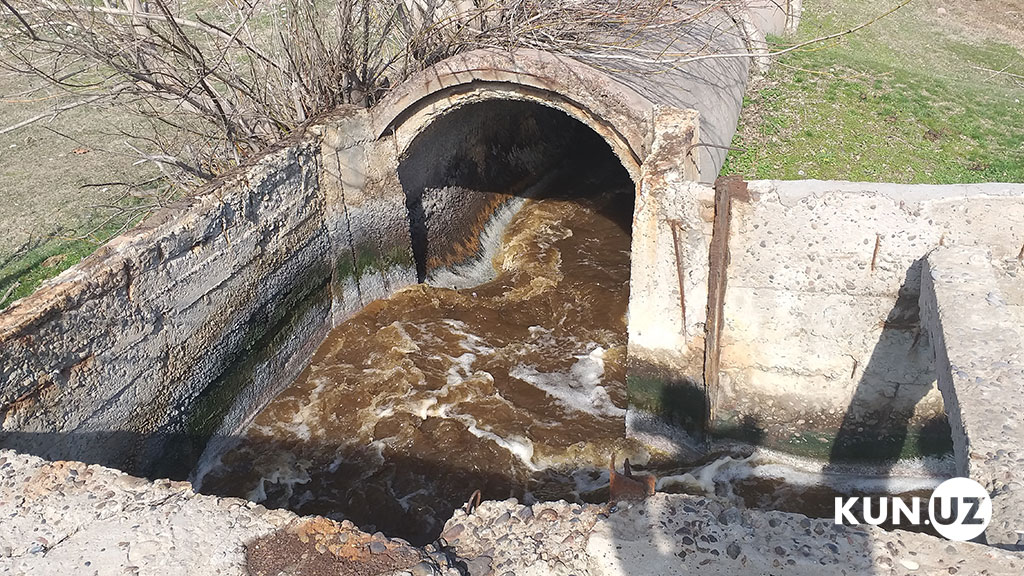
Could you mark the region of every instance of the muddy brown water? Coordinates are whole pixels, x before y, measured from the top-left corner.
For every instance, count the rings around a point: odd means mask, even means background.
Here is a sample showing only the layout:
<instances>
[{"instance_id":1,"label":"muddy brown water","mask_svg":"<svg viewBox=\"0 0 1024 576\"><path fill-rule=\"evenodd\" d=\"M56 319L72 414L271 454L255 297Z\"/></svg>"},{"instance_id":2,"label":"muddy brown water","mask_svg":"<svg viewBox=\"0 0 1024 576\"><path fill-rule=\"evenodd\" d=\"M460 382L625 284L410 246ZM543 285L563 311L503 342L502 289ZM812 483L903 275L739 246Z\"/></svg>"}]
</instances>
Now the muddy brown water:
<instances>
[{"instance_id":1,"label":"muddy brown water","mask_svg":"<svg viewBox=\"0 0 1024 576\"><path fill-rule=\"evenodd\" d=\"M625 439L625 356L632 190L581 190L579 197L528 200L505 230L502 246L493 260L497 278L474 288L454 290L420 284L373 303L330 333L303 374L255 417L241 439L202 478L202 491L239 496L302 513L349 519L365 528L423 543L435 537L445 519L477 489L488 499L601 499L599 486L607 482L606 463L613 450L625 455L638 450Z\"/></svg>"},{"instance_id":2,"label":"muddy brown water","mask_svg":"<svg viewBox=\"0 0 1024 576\"><path fill-rule=\"evenodd\" d=\"M476 489L484 499L603 501L608 497L607 461L612 453L644 463L646 448L624 437L627 399L625 380L626 319L629 285L632 189L621 186L583 184L562 197L528 200L508 225L493 261L496 278L473 288L456 290L420 284L371 304L329 334L302 375L253 419L236 443L204 466L197 480L203 492L247 498L274 507L352 521L368 532L381 531L420 545L434 540L454 509L464 505ZM676 462L653 471L660 477L659 490L717 495L739 506L784 510L831 518L835 495L918 494L938 482L915 464L906 466L901 480L859 475L857 470L836 477L822 473L824 463L804 462L745 446L738 456L734 446L690 464Z\"/></svg>"}]
</instances>

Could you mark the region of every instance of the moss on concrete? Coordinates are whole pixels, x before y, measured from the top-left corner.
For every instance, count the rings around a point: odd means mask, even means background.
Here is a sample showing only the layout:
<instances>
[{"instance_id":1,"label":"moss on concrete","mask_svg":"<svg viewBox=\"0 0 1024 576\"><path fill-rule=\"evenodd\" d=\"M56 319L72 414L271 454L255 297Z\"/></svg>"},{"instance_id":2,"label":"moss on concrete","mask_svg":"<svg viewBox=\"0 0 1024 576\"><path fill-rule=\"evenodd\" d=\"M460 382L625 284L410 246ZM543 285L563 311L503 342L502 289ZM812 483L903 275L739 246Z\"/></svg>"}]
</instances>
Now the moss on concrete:
<instances>
[{"instance_id":1,"label":"moss on concrete","mask_svg":"<svg viewBox=\"0 0 1024 576\"><path fill-rule=\"evenodd\" d=\"M705 427L706 402L704 388L691 383L660 376L648 374L639 371L627 374L627 386L630 406L659 416L668 423L678 426L691 433L703 434Z\"/></svg>"},{"instance_id":2,"label":"moss on concrete","mask_svg":"<svg viewBox=\"0 0 1024 576\"><path fill-rule=\"evenodd\" d=\"M310 312L318 306L323 307L325 316L330 307L330 281L325 269L312 276L316 279L296 286L280 303L270 310L270 316L266 322L250 322L242 343L231 361L226 364L219 377L198 396L184 412L188 416L182 424L183 434L168 443L164 448L164 456L158 459L157 469L151 472L150 476L184 479L195 465L213 434L220 428L225 417L239 398L254 381L257 369L274 360L283 346L296 335L296 331Z\"/></svg>"},{"instance_id":3,"label":"moss on concrete","mask_svg":"<svg viewBox=\"0 0 1024 576\"><path fill-rule=\"evenodd\" d=\"M749 417L741 417L732 414L716 418L711 427L712 436L717 439L736 440L807 458L848 462L879 462L879 454L896 454L897 460L927 457L941 458L952 453L952 441L949 426L942 417L920 423L911 423L905 431L896 426L891 430L880 434L875 429L867 431L862 435L841 434L838 427L828 428L808 425L788 427L772 427L764 425Z\"/></svg>"},{"instance_id":4,"label":"moss on concrete","mask_svg":"<svg viewBox=\"0 0 1024 576\"><path fill-rule=\"evenodd\" d=\"M402 247L394 247L382 253L377 247L361 246L356 248L354 261L350 254L344 254L335 261L335 275L338 280L352 278L357 279L369 273L377 273L396 268L410 268L415 265L410 251Z\"/></svg>"}]
</instances>

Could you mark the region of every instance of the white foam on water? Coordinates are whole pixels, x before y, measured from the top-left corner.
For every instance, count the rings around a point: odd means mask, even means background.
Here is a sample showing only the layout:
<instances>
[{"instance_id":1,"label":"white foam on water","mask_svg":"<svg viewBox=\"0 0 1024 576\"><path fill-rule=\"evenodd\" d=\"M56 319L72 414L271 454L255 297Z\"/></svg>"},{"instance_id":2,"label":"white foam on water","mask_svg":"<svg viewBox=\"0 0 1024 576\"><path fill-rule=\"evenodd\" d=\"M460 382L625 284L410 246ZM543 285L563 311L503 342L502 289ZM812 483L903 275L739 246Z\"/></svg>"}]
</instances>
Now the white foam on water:
<instances>
[{"instance_id":1,"label":"white foam on water","mask_svg":"<svg viewBox=\"0 0 1024 576\"><path fill-rule=\"evenodd\" d=\"M473 374L472 365L478 357L470 351L457 357L450 359L454 363L448 368L446 384L448 385L457 384L465 381L465 379Z\"/></svg>"},{"instance_id":2,"label":"white foam on water","mask_svg":"<svg viewBox=\"0 0 1024 576\"><path fill-rule=\"evenodd\" d=\"M600 385L604 370L604 349L599 346L586 355L574 356L578 360L570 369L568 373L542 373L531 366L517 365L508 372L510 376L530 384L556 399L563 406L572 410L590 413L597 416L622 417L626 416L626 410L615 406L605 388Z\"/></svg>"},{"instance_id":3,"label":"white foam on water","mask_svg":"<svg viewBox=\"0 0 1024 576\"><path fill-rule=\"evenodd\" d=\"M438 399L432 395L430 398L423 399L413 405L411 412L417 416L422 420L426 420L431 414L437 411L435 408L438 404Z\"/></svg>"},{"instance_id":4,"label":"white foam on water","mask_svg":"<svg viewBox=\"0 0 1024 576\"><path fill-rule=\"evenodd\" d=\"M478 438L489 440L508 451L517 458L531 471L535 472L541 470L533 461L534 447L530 439L516 435L503 437L486 428L480 426L475 418L470 415L462 414L458 415L444 415L464 424L469 432Z\"/></svg>"},{"instance_id":5,"label":"white foam on water","mask_svg":"<svg viewBox=\"0 0 1024 576\"><path fill-rule=\"evenodd\" d=\"M493 259L500 249L506 228L527 200L519 197L511 199L492 214L479 238L480 253L469 261L449 267L433 270L426 279L427 284L447 288L458 289L474 287L492 280L498 275L493 264Z\"/></svg>"},{"instance_id":6,"label":"white foam on water","mask_svg":"<svg viewBox=\"0 0 1024 576\"><path fill-rule=\"evenodd\" d=\"M874 464L832 464L828 462L798 457L767 449L759 448L746 460L747 466L733 468L723 480L750 478L780 479L791 485L804 486L825 486L840 493L883 493L896 494L912 491L933 489L945 479L956 474L951 459L923 458L901 460L892 465Z\"/></svg>"},{"instance_id":7,"label":"white foam on water","mask_svg":"<svg viewBox=\"0 0 1024 576\"><path fill-rule=\"evenodd\" d=\"M294 460L292 455L284 455L284 461L279 463L273 470L263 473L257 484L249 493L246 498L251 501L259 503L267 500L266 487L266 482L284 486L286 494L285 501L290 501L294 493L295 486L308 483L311 479L306 469L310 464L307 462Z\"/></svg>"},{"instance_id":8,"label":"white foam on water","mask_svg":"<svg viewBox=\"0 0 1024 576\"><path fill-rule=\"evenodd\" d=\"M725 472L738 467L749 471L748 465L750 458L736 459L730 456L725 456L688 473L663 477L656 482L656 489L661 490L671 486L682 486L691 490L696 489L702 491L710 496L715 494L716 482L720 482L738 478L739 476L729 474Z\"/></svg>"},{"instance_id":9,"label":"white foam on water","mask_svg":"<svg viewBox=\"0 0 1024 576\"><path fill-rule=\"evenodd\" d=\"M584 494L608 487L610 480L610 473L608 469L586 469L574 471L571 475L574 483L574 490L577 495Z\"/></svg>"},{"instance_id":10,"label":"white foam on water","mask_svg":"<svg viewBox=\"0 0 1024 576\"><path fill-rule=\"evenodd\" d=\"M695 461L703 455L704 450L700 443L680 427L671 425L659 416L632 406L627 412L625 420L626 430L626 437L637 441L649 449L668 456L677 461Z\"/></svg>"},{"instance_id":11,"label":"white foam on water","mask_svg":"<svg viewBox=\"0 0 1024 576\"><path fill-rule=\"evenodd\" d=\"M723 486L731 497L734 482L751 479L775 480L796 487L826 487L840 494L894 494L933 489L949 476L945 460L933 459L902 460L886 470L876 465L834 465L827 462L798 457L758 447L750 456L743 458L724 456L706 465L687 473L662 477L657 482L657 490L680 486L688 491L700 491L710 495L716 494L716 486Z\"/></svg>"},{"instance_id":12,"label":"white foam on water","mask_svg":"<svg viewBox=\"0 0 1024 576\"><path fill-rule=\"evenodd\" d=\"M421 495L431 496L431 491L425 488L421 488L396 500L401 507L402 507L405 512L409 512L411 505L411 500L415 497ZM395 492L391 481L389 479L388 484L390 492L394 494Z\"/></svg>"}]
</instances>

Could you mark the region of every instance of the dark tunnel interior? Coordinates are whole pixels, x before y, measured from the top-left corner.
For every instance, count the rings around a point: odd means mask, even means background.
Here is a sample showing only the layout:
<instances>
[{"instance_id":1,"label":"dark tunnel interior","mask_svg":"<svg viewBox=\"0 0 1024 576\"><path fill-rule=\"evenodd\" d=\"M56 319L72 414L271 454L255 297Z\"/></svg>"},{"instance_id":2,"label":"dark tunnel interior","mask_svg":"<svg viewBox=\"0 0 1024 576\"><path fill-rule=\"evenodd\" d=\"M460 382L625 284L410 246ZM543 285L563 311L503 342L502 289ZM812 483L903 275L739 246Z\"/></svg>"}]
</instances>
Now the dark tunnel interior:
<instances>
[{"instance_id":1,"label":"dark tunnel interior","mask_svg":"<svg viewBox=\"0 0 1024 576\"><path fill-rule=\"evenodd\" d=\"M482 257L481 236L498 211L516 203L517 199L563 194L567 183L588 180L632 189L630 176L606 141L591 128L558 109L531 102L511 100L486 100L461 107L432 122L412 143L400 161L398 171L406 197L412 243L419 282L429 281L433 271Z\"/></svg>"}]
</instances>

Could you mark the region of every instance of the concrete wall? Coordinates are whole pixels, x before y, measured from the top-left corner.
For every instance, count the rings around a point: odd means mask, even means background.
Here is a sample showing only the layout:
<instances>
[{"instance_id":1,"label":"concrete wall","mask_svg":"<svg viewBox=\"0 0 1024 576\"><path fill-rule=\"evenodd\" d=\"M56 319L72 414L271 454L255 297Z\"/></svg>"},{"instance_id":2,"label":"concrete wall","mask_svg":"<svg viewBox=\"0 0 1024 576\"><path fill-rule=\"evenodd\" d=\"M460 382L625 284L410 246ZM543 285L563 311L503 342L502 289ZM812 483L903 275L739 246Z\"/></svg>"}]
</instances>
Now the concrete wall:
<instances>
[{"instance_id":1,"label":"concrete wall","mask_svg":"<svg viewBox=\"0 0 1024 576\"><path fill-rule=\"evenodd\" d=\"M282 144L244 168L147 220L0 314L0 445L52 458L97 462L145 475L184 477L194 466L209 438L231 435L302 370L328 330L368 303L416 281L404 195L397 176L395 152L373 139L366 110L342 110L301 139Z\"/></svg>"},{"instance_id":2,"label":"concrete wall","mask_svg":"<svg viewBox=\"0 0 1024 576\"><path fill-rule=\"evenodd\" d=\"M123 236L114 239L90 257L0 313L0 445L57 459L101 462L134 472L183 476L237 398L258 404L301 370L328 326L331 243L324 222L324 199L318 186L320 165L315 142L302 141L271 151L254 165L169 208Z\"/></svg>"},{"instance_id":3,"label":"concrete wall","mask_svg":"<svg viewBox=\"0 0 1024 576\"><path fill-rule=\"evenodd\" d=\"M1024 485L1019 474L1024 467L1024 454L1019 448L1024 442L1024 289L1020 279L1024 269L1018 254L994 252L986 246L951 246L936 249L924 260L920 300L922 327L928 333L934 349L938 383L951 425L957 474L978 481L992 495L992 521L985 533L988 544L1014 546L1024 531Z\"/></svg>"},{"instance_id":4,"label":"concrete wall","mask_svg":"<svg viewBox=\"0 0 1024 576\"><path fill-rule=\"evenodd\" d=\"M313 130L323 135L320 152L323 160L321 184L325 205L325 222L332 245L332 322L337 325L367 304L417 281L416 268L411 248L408 217L405 198L397 173L398 157L393 141L377 139L373 136L369 111L362 109L342 110Z\"/></svg>"},{"instance_id":5,"label":"concrete wall","mask_svg":"<svg viewBox=\"0 0 1024 576\"><path fill-rule=\"evenodd\" d=\"M709 316L704 335L721 343L717 375L705 374L692 362L682 375L707 386L710 430L794 452L836 460L889 459L948 449L949 434L938 389L929 334L921 329L919 305L922 258L939 245L983 245L1001 257L1016 257L1024 240L1024 187L1012 185L907 186L887 184L806 181L749 183L745 194L732 198L728 221L725 259L710 258L709 276L714 277L719 266L726 272L720 323L713 335ZM696 187L689 192L704 214L712 212L714 190ZM663 411L672 416L695 399L681 396ZM651 394L672 397L654 382ZM671 292L676 284L664 278L661 290ZM656 257L673 262L671 251L663 250ZM678 219L692 218L693 208L678 213ZM707 237L707 246L714 244L714 234Z\"/></svg>"},{"instance_id":6,"label":"concrete wall","mask_svg":"<svg viewBox=\"0 0 1024 576\"><path fill-rule=\"evenodd\" d=\"M646 160L638 187L632 231L630 293L628 313L628 386L631 407L658 414L688 427L701 426L707 412L706 395L702 370L705 351L705 327L708 293L708 257L710 230L698 192L706 188L693 181L699 171L696 162L680 160L678 152L697 141L699 133L698 115L695 111L659 108L654 118L655 134L651 153Z\"/></svg>"}]
</instances>

